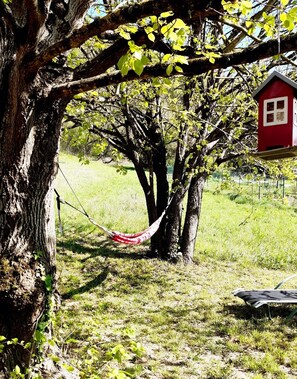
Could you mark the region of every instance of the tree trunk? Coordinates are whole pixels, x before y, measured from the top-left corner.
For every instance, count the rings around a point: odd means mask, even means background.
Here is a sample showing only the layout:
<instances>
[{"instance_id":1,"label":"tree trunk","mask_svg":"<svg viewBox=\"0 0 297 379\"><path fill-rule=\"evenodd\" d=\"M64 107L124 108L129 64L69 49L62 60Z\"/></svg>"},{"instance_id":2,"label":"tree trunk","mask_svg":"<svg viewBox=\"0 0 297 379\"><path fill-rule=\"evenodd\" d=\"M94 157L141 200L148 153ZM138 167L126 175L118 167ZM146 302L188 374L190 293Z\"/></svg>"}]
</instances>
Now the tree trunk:
<instances>
[{"instance_id":1,"label":"tree trunk","mask_svg":"<svg viewBox=\"0 0 297 379\"><path fill-rule=\"evenodd\" d=\"M179 191L177 191L174 196L166 214L164 222L164 231L165 229L164 238L163 249L161 252L161 258L169 261L174 263L180 260L180 239L181 231L182 209L182 201L183 197L179 196Z\"/></svg>"},{"instance_id":2,"label":"tree trunk","mask_svg":"<svg viewBox=\"0 0 297 379\"><path fill-rule=\"evenodd\" d=\"M169 185L167 177L167 168L166 153L166 149L163 138L160 132L155 128L154 135L154 146L152 151L153 153L153 170L155 174L156 180L156 195L157 217L159 217L168 205ZM164 245L166 242L164 235L166 222L162 222L158 230L152 238L150 247L151 255L157 257L161 257L162 253L165 249Z\"/></svg>"},{"instance_id":3,"label":"tree trunk","mask_svg":"<svg viewBox=\"0 0 297 379\"><path fill-rule=\"evenodd\" d=\"M55 289L55 239L52 188L53 180L57 170L57 157L61 120L66 104L58 101L50 104L45 101L37 101L34 105L28 101L29 95L23 104L16 104L7 108L8 112L4 115L1 127L1 149L0 172L1 176L0 195L0 250L1 254L0 267L1 280L0 285L0 335L6 336L6 342L16 338L17 343L11 344L4 343L5 347L0 360L0 369L6 377L10 377L10 373L18 365L23 373L30 366L32 353L36 353L37 346L34 342L34 335L38 322L48 309L49 305L49 299ZM34 348L26 349L22 346L29 342L33 344ZM20 110L22 115L27 115L27 119L20 116Z\"/></svg>"},{"instance_id":4,"label":"tree trunk","mask_svg":"<svg viewBox=\"0 0 297 379\"><path fill-rule=\"evenodd\" d=\"M195 245L196 239L199 223L202 205L202 201L203 191L207 176L205 175L198 175L192 178L190 184L188 195L187 206L184 225L183 229L181 246L181 250L184 262L188 264L192 262L194 254Z\"/></svg>"}]
</instances>

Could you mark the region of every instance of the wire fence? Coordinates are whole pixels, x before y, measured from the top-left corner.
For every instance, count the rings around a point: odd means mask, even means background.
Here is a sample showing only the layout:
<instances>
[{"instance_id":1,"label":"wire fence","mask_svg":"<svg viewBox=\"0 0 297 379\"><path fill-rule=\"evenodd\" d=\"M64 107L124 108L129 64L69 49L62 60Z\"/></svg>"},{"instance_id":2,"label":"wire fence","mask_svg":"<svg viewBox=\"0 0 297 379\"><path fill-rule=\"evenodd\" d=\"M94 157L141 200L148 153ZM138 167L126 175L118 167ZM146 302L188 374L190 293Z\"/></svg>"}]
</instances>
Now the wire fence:
<instances>
[{"instance_id":1,"label":"wire fence","mask_svg":"<svg viewBox=\"0 0 297 379\"><path fill-rule=\"evenodd\" d=\"M290 180L285 177L273 178L266 177L258 178L250 174L243 175L236 172L223 173L217 172L212 175L212 176L208 182L208 188L220 191L231 191L238 194L246 193L255 197L259 200L266 199L287 199L291 205L297 205L297 178L294 180Z\"/></svg>"}]
</instances>

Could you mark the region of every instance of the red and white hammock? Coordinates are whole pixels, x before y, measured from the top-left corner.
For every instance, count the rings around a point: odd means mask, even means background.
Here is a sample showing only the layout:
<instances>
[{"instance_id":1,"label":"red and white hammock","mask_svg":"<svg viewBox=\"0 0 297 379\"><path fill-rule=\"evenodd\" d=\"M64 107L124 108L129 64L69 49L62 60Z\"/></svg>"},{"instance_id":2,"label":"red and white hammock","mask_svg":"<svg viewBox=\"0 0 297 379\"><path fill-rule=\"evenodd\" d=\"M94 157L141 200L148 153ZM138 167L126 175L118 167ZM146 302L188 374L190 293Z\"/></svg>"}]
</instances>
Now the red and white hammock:
<instances>
[{"instance_id":1,"label":"red and white hammock","mask_svg":"<svg viewBox=\"0 0 297 379\"><path fill-rule=\"evenodd\" d=\"M131 234L108 230L107 228L99 224L87 214L87 213L77 196L63 172L59 166L60 173L61 172L75 197L80 205L81 210L64 200L60 196L56 189L54 190L57 196L56 198L57 202L58 214L61 234L62 232L62 227L61 218L60 214L61 204L66 204L87 217L91 223L100 229L107 234L110 239L115 242L120 243L133 245L137 245L149 239L156 233L165 214L170 202L171 202L172 198L165 209L157 220L146 229L140 232Z\"/></svg>"},{"instance_id":2,"label":"red and white hammock","mask_svg":"<svg viewBox=\"0 0 297 379\"><path fill-rule=\"evenodd\" d=\"M94 221L92 218L88 217L90 222L106 233L111 240L118 243L128 244L132 245L136 245L140 244L149 239L156 233L165 214L165 209L158 219L146 229L143 231L136 233L128 234L130 233L124 233L117 231L111 231Z\"/></svg>"}]
</instances>

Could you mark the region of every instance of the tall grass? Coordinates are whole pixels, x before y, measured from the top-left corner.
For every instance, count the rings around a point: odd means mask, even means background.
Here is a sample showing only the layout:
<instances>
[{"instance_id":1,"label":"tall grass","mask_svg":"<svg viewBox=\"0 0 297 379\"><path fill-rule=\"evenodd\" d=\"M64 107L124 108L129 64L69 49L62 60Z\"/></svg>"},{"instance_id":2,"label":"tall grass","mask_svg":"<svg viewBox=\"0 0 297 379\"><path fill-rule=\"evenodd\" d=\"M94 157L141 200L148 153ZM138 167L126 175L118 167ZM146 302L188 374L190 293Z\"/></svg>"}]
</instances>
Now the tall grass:
<instances>
[{"instance_id":1,"label":"tall grass","mask_svg":"<svg viewBox=\"0 0 297 379\"><path fill-rule=\"evenodd\" d=\"M281 205L282 200L274 200L263 202L259 201L255 198L249 197L249 201L243 204L230 200L230 196L220 194L214 195L211 191L206 191L204 197L200 227L198 236L197 251L197 257L204 255L228 261L235 261L239 260L242 264L249 265L254 264L269 268L290 268L292 269L297 267L297 241L296 226L297 216L296 209L287 205Z\"/></svg>"},{"instance_id":2,"label":"tall grass","mask_svg":"<svg viewBox=\"0 0 297 379\"><path fill-rule=\"evenodd\" d=\"M247 193L244 201L237 202L232 190L220 193L210 185L204 193L202 216L197 242L196 263L190 266L174 265L157 260L147 259L142 253L144 248L116 245L109 241L89 223L86 217L66 206L61 207L65 235L58 235L58 273L62 304L55 321L57 341L70 363L80 371L82 379L276 379L288 379L297 377L297 365L296 352L297 345L296 318L290 321L284 320L292 306L272 306L272 320L267 317L266 308L252 309L231 294L237 287L256 288L271 287L296 270L296 235L295 231L296 214L294 208L275 202L259 202ZM126 176L120 176L114 167L95 162L83 167L73 157L62 155L60 161L62 169L87 211L96 221L114 229L134 231L144 228L147 224L143 196L134 171L129 169ZM55 185L62 197L79 206L63 177L60 173ZM296 286L296 281L290 285Z\"/></svg>"},{"instance_id":3,"label":"tall grass","mask_svg":"<svg viewBox=\"0 0 297 379\"><path fill-rule=\"evenodd\" d=\"M137 230L147 226L144 198L134 170L128 167L126 175L118 173L116 167L98 162L92 161L87 165L81 165L76 157L64 154L61 154L60 163L61 170L58 175L56 183L56 188L62 198L82 211L82 205L87 214L101 224L113 229L121 229L123 232ZM77 228L79 230L84 229L90 231L94 229L85 216L67 206L62 206L62 215L64 228L73 230Z\"/></svg>"},{"instance_id":4,"label":"tall grass","mask_svg":"<svg viewBox=\"0 0 297 379\"><path fill-rule=\"evenodd\" d=\"M297 257L296 208L284 204L283 199L259 201L255 192L249 189L239 196L235 196L231 188L222 193L217 193L214 183L210 183L204 193L202 212L196 248L196 259L201 260L204 256L227 261L239 261L244 265L257 265L268 268L292 269L297 267ZM144 196L135 172L132 167L128 167L127 175L118 174L116 167L98 162L92 162L88 165L80 165L76 157L62 154L60 158L60 166L62 171L58 175L56 187L62 197L77 208L82 210L80 205L66 181L67 179L87 213L99 223L110 229L126 232L134 232L139 231L147 227L147 220ZM97 231L84 215L63 204L61 214L65 232L70 231L76 231L77 237L83 232L91 233Z\"/></svg>"}]
</instances>

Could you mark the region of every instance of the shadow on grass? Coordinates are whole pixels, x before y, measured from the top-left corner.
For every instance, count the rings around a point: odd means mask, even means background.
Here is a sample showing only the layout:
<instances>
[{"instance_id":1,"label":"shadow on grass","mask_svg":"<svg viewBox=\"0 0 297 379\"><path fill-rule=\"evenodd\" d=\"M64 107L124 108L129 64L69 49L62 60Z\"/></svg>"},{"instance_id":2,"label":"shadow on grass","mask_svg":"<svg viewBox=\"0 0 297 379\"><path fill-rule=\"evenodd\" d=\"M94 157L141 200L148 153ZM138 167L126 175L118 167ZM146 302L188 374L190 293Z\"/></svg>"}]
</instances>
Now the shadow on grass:
<instances>
[{"instance_id":1,"label":"shadow on grass","mask_svg":"<svg viewBox=\"0 0 297 379\"><path fill-rule=\"evenodd\" d=\"M112 242L107 240L99 241L94 240L90 241L86 240L76 240L74 241L69 239L69 240L60 241L57 243L58 251L62 253L63 250L71 251L76 254L83 254L81 255L89 254L89 256L82 258L80 262L85 262L90 259L97 257L113 258L122 259L130 259L135 260L142 259L146 257L146 253L143 249L139 249L139 252L130 251L133 248L120 245L116 245Z\"/></svg>"},{"instance_id":2,"label":"shadow on grass","mask_svg":"<svg viewBox=\"0 0 297 379\"><path fill-rule=\"evenodd\" d=\"M87 292L103 283L105 279L106 279L109 272L109 270L107 266L100 274L90 281L84 285L78 288L71 290L64 294L62 294L62 299L65 300L72 298L74 295L81 294Z\"/></svg>"},{"instance_id":3,"label":"shadow on grass","mask_svg":"<svg viewBox=\"0 0 297 379\"><path fill-rule=\"evenodd\" d=\"M249 320L253 319L258 318L268 317L268 311L267 307L258 308L258 309L253 308L248 305L243 303L244 304L224 305L223 309L225 313L234 315L237 319L245 320Z\"/></svg>"},{"instance_id":4,"label":"shadow on grass","mask_svg":"<svg viewBox=\"0 0 297 379\"><path fill-rule=\"evenodd\" d=\"M278 305L274 305L270 306L270 313L268 307L269 306L265 305L259 308L254 308L248 305L243 303L242 305L224 305L224 312L233 314L237 319L248 320L262 319L271 317L272 319L277 317L282 318L286 321L288 316L294 308L294 306ZM295 316L295 321L297 320L297 316Z\"/></svg>"}]
</instances>

